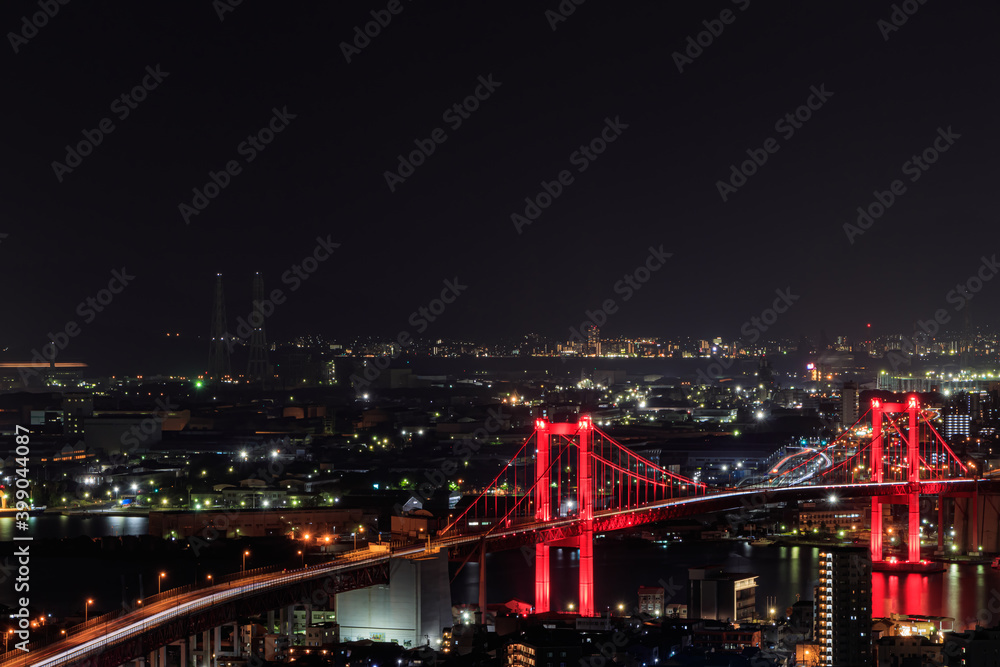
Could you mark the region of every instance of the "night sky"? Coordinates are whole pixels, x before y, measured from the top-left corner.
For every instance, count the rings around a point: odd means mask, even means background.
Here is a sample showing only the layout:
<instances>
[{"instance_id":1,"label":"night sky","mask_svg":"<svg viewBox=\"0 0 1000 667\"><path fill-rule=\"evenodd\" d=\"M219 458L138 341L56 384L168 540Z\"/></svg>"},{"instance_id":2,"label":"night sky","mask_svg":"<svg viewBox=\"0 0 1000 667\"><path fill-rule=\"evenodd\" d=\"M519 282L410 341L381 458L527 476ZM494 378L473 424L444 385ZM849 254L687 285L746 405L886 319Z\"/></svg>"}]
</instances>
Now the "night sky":
<instances>
[{"instance_id":1,"label":"night sky","mask_svg":"<svg viewBox=\"0 0 1000 667\"><path fill-rule=\"evenodd\" d=\"M441 294L446 278L468 287L422 335L487 339L533 332L562 337L607 299L616 300L605 335L739 336L741 325L773 304L777 288L799 297L771 330L779 336L827 335L905 332L940 308L977 325L995 326L1000 280L987 283L959 313L948 292L980 271L981 257L995 254L997 154L996 2L905 2L913 14L895 30L891 2L585 2L557 22L558 1L514 3L351 2L297 3L67 3L38 30L22 25L40 6L18 0L0 6L0 64L5 84L0 270L4 291L0 344L3 360L25 359L73 320L81 330L59 359L101 364L143 359L148 372L166 372L172 331L189 340L209 333L215 273L224 273L230 329L248 313L254 271L287 298L266 322L270 340L314 332L336 337L417 333L409 315ZM898 178L905 190L869 228L849 239L844 227ZM770 138L777 150L724 202L717 185ZM404 181L388 185L385 175L439 127L447 138ZM520 234L512 218L565 170L572 181ZM317 248L317 236L341 245L297 288L280 278ZM178 210L232 160L239 171L196 216ZM628 300L615 285L661 247L671 255ZM76 306L97 294L122 267L135 278L94 317ZM115 128L68 172L67 153L105 120ZM952 139L925 172L904 164L950 130ZM799 128L776 124L809 100L813 89L827 91ZM355 29L373 21L372 11L392 20L358 50ZM608 128L614 139L594 160L572 155ZM271 121L284 126L261 151L243 144ZM466 119L445 112L476 92L484 98ZM129 108L120 98L146 80L145 99Z\"/></svg>"}]
</instances>

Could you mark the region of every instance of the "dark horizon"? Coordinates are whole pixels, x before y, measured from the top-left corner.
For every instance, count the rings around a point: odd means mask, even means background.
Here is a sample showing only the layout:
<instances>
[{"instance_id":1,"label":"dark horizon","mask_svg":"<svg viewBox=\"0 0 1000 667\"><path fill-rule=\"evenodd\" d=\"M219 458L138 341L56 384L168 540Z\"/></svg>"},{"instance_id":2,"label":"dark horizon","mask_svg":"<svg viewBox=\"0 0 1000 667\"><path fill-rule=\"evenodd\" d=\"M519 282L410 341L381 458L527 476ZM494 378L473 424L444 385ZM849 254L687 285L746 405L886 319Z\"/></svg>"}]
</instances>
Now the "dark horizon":
<instances>
[{"instance_id":1,"label":"dark horizon","mask_svg":"<svg viewBox=\"0 0 1000 667\"><path fill-rule=\"evenodd\" d=\"M7 194L0 221L0 263L9 294L0 329L1 359L21 362L72 323L80 330L58 360L91 360L100 366L168 358L167 331L206 341L196 363L206 360L215 273L224 274L230 329L249 314L253 273L285 298L266 323L269 341L315 332L336 338L414 331L410 315L440 296L449 280L467 286L421 335L491 341L532 331L558 339L610 301L605 335L740 337L743 325L772 306L778 290L796 297L767 333L786 338L908 334L941 311L944 328L998 327L992 247L980 238L997 207L989 198L996 135L991 63L998 6L922 4L910 15L888 2L859 7L779 5L739 0L679 6L645 3L624 7L584 3L563 17L556 2L527 7L433 6L401 1L265 7L216 3L194 8L161 3L94 8L65 4L32 31L38 2L15 2L0 10L9 50L1 61L18 103L7 107ZM108 287L116 271L134 277L91 319L79 305ZM98 144L77 158L67 153L86 141Z\"/></svg>"}]
</instances>

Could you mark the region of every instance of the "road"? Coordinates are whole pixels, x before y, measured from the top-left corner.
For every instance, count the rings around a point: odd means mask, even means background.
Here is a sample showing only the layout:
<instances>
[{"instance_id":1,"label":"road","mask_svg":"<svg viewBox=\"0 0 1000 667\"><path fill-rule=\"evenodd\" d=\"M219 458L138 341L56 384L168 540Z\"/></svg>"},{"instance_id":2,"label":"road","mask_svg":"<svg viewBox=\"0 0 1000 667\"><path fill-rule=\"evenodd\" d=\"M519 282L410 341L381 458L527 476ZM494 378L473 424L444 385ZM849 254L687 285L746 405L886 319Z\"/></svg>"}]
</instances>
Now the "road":
<instances>
[{"instance_id":1,"label":"road","mask_svg":"<svg viewBox=\"0 0 1000 667\"><path fill-rule=\"evenodd\" d=\"M294 583L318 579L328 575L397 558L414 557L428 552L480 542L482 534L458 534L387 551L360 550L344 553L331 562L279 573L264 574L189 592L154 603L103 624L88 628L65 639L1 663L4 667L25 664L34 667L61 667L101 652L105 648L147 631L157 626L238 597ZM782 496L806 492L822 497L833 495L846 498L852 495L868 496L898 492L899 483L822 485L776 489L750 489L655 502L638 509L602 510L594 513L595 529L604 524L613 526L615 517L635 518L636 524L656 520L658 509L687 507L697 514L697 504L709 502L715 506L739 507L746 504L746 499L763 492L767 494L769 502L780 502ZM488 539L502 539L533 532L569 526L579 522L575 516L546 522L528 521L495 530ZM968 478L933 483L944 489L972 483Z\"/></svg>"}]
</instances>

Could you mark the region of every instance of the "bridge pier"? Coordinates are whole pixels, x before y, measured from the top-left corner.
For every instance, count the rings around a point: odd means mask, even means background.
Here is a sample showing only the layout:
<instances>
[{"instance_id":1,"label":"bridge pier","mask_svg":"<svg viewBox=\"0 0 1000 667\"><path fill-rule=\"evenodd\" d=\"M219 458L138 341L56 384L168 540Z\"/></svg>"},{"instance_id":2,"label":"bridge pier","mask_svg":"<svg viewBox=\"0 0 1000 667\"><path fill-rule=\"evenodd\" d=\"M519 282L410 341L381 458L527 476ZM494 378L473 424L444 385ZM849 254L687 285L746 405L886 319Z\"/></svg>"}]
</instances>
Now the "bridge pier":
<instances>
[{"instance_id":1,"label":"bridge pier","mask_svg":"<svg viewBox=\"0 0 1000 667\"><path fill-rule=\"evenodd\" d=\"M189 648L188 652L194 667L211 667L213 651L212 653L211 630L207 630L201 633L201 640L199 643L197 635L191 637L189 641Z\"/></svg>"},{"instance_id":2,"label":"bridge pier","mask_svg":"<svg viewBox=\"0 0 1000 667\"><path fill-rule=\"evenodd\" d=\"M870 550L872 562L882 561L883 548L882 545L882 531L883 513L881 499L874 495L871 500L870 527Z\"/></svg>"},{"instance_id":3,"label":"bridge pier","mask_svg":"<svg viewBox=\"0 0 1000 667\"><path fill-rule=\"evenodd\" d=\"M420 646L440 636L442 628L453 624L447 552L438 551L409 558L393 558L389 565L389 583L336 594L336 614L343 641L370 639L386 642L396 641L403 646Z\"/></svg>"},{"instance_id":4,"label":"bridge pier","mask_svg":"<svg viewBox=\"0 0 1000 667\"><path fill-rule=\"evenodd\" d=\"M549 544L543 543L536 544L535 557L535 613L545 613L550 611L550 581L549 577L550 567L550 548Z\"/></svg>"},{"instance_id":5,"label":"bridge pier","mask_svg":"<svg viewBox=\"0 0 1000 667\"><path fill-rule=\"evenodd\" d=\"M955 532L952 543L957 545L961 553L977 553L981 550L985 553L1000 553L1000 495L993 493L969 493L962 496L953 498L954 515L951 525Z\"/></svg>"},{"instance_id":6,"label":"bridge pier","mask_svg":"<svg viewBox=\"0 0 1000 667\"><path fill-rule=\"evenodd\" d=\"M920 517L920 494L916 492L908 494L908 530L907 534L908 556L908 562L919 562L921 558Z\"/></svg>"}]
</instances>

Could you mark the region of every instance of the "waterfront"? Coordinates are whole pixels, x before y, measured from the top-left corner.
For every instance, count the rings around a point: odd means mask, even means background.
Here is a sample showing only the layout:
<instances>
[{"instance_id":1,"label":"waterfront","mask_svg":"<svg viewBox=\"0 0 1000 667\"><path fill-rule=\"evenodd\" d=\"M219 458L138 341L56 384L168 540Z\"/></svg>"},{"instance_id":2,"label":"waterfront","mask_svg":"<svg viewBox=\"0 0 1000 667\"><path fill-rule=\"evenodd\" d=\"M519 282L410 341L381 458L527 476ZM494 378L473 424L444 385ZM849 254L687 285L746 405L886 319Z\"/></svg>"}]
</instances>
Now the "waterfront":
<instances>
[{"instance_id":1,"label":"waterfront","mask_svg":"<svg viewBox=\"0 0 1000 667\"><path fill-rule=\"evenodd\" d=\"M675 587L676 593L667 603L687 603L687 568L708 564L723 564L728 571L758 575L757 608L765 616L767 600L773 597L779 613L799 599L811 601L817 580L818 547L800 546L751 546L743 542L686 542L660 545L604 540L595 544L595 608L600 612L616 611L620 603L628 610L636 605L638 586L661 586L660 580ZM873 573L873 617L887 616L891 613L937 615L955 618L955 629L959 630L978 617L982 624L994 624L999 616L989 608L1000 610L1000 572L982 564L948 563L944 573L926 576ZM522 551L507 551L487 555L487 592L490 603L499 603L514 598L531 602L533 598L533 564ZM576 581L577 551L570 549L552 549L552 590L553 610L566 611L577 602ZM478 594L478 564L470 561L454 581L451 594L456 602L475 602Z\"/></svg>"},{"instance_id":2,"label":"waterfront","mask_svg":"<svg viewBox=\"0 0 1000 667\"><path fill-rule=\"evenodd\" d=\"M707 564L723 564L729 571L758 575L758 610L766 615L767 599L774 597L776 609L783 610L799 599L812 600L817 578L818 546L752 546L743 542L679 542L666 545L602 538L595 543L596 609L616 611L621 603L627 610L635 606L638 586L673 586L674 594L666 603L687 603L687 568ZM945 573L927 576L874 573L872 613L876 617L897 613L938 615L956 618L955 629L961 629L979 614L983 625L997 621L989 606L1000 610L1000 572L987 565L948 563ZM194 580L195 571L157 558L142 562L122 562L97 558L75 559L71 557L38 559L35 572L40 576L32 582L35 601L56 613L70 613L75 600L94 595L103 600L102 608L111 608L122 599L139 595L138 577L145 575L148 582L155 582L155 572L167 566L171 571L171 585L180 585ZM81 536L146 535L147 518L138 517L93 516L48 514L29 518L31 534L38 540ZM515 598L530 602L534 599L531 552L516 550L487 554L487 590L490 603L500 603ZM552 549L552 583L553 609L567 611L576 601L577 550ZM475 603L478 595L478 562L471 560L452 583L452 598L457 603ZM0 540L10 541L14 532L13 518L1 518ZM0 602L11 603L13 589L4 588L0 594ZM203 573L213 566L204 562Z\"/></svg>"}]
</instances>

